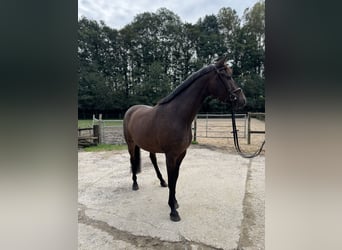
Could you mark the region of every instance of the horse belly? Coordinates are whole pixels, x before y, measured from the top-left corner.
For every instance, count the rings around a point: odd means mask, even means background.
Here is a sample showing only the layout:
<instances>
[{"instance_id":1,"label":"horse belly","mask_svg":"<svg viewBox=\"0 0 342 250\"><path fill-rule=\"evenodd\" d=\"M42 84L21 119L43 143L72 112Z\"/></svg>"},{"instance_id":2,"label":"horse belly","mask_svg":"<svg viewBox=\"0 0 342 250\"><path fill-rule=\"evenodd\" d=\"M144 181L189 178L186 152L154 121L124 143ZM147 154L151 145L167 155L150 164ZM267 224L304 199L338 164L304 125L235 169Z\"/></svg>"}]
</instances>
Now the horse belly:
<instances>
[{"instance_id":1,"label":"horse belly","mask_svg":"<svg viewBox=\"0 0 342 250\"><path fill-rule=\"evenodd\" d=\"M146 117L141 117L131 124L130 132L131 130L132 132L132 138L135 144L137 145L141 148L147 151L155 153L163 153L162 149L160 147L158 136L158 129L148 118L148 116L144 116Z\"/></svg>"},{"instance_id":2,"label":"horse belly","mask_svg":"<svg viewBox=\"0 0 342 250\"><path fill-rule=\"evenodd\" d=\"M141 148L149 152L158 153L164 153L172 151L177 151L182 152L190 145L192 136L190 132L175 130L168 128L163 127L163 130L159 127L147 125L138 126L135 128L137 132L134 140L137 145Z\"/></svg>"},{"instance_id":3,"label":"horse belly","mask_svg":"<svg viewBox=\"0 0 342 250\"><path fill-rule=\"evenodd\" d=\"M160 136L160 145L164 152L170 152L170 151L182 153L186 149L188 148L191 143L192 136L191 131L192 130L187 131L189 130L170 129L163 132Z\"/></svg>"},{"instance_id":4,"label":"horse belly","mask_svg":"<svg viewBox=\"0 0 342 250\"><path fill-rule=\"evenodd\" d=\"M137 145L141 148L149 152L154 153L163 153L162 149L161 149L155 136L154 136L147 131L143 136L140 135L135 137L134 140L136 144Z\"/></svg>"}]
</instances>

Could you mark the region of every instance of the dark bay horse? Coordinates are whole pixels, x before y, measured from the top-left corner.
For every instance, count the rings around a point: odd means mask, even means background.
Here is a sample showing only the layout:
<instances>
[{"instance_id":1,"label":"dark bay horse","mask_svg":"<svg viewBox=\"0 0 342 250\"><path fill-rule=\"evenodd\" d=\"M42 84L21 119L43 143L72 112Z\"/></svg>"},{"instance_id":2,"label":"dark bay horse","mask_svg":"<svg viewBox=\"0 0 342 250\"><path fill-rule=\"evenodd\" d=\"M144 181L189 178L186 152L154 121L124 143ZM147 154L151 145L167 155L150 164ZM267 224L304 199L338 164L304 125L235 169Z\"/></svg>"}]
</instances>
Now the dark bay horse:
<instances>
[{"instance_id":1,"label":"dark bay horse","mask_svg":"<svg viewBox=\"0 0 342 250\"><path fill-rule=\"evenodd\" d=\"M212 96L223 102L227 102L236 107L243 107L246 103L246 99L244 93L236 84L232 78L232 71L225 63L225 57L215 63L201 69L190 76L178 87L169 95L160 101L154 106L136 105L129 108L125 114L123 125L125 139L127 143L130 156L133 184L133 190L139 190L136 174L140 172L140 148L150 152L150 157L162 186L166 187L167 185L159 171L156 159L156 153L165 153L168 179L169 195L168 203L171 209L170 218L173 221L179 221L180 217L177 211L178 203L175 196L176 192L176 184L179 173L179 168L181 163L192 140L192 122L206 97Z\"/></svg>"}]
</instances>

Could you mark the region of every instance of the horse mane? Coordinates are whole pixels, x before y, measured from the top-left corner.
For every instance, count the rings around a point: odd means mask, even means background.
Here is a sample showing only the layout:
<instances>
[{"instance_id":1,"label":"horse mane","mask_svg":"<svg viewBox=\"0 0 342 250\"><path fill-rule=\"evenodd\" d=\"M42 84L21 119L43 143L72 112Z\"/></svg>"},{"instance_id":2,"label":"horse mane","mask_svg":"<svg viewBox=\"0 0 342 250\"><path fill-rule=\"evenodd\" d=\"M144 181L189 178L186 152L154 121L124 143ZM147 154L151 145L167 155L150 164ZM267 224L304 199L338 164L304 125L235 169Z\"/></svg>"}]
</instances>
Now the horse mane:
<instances>
[{"instance_id":1,"label":"horse mane","mask_svg":"<svg viewBox=\"0 0 342 250\"><path fill-rule=\"evenodd\" d=\"M169 102L190 86L193 82L202 76L215 69L216 66L214 65L210 65L205 67L192 74L181 84L172 92L167 96L162 99L157 103L160 105L165 104Z\"/></svg>"}]
</instances>

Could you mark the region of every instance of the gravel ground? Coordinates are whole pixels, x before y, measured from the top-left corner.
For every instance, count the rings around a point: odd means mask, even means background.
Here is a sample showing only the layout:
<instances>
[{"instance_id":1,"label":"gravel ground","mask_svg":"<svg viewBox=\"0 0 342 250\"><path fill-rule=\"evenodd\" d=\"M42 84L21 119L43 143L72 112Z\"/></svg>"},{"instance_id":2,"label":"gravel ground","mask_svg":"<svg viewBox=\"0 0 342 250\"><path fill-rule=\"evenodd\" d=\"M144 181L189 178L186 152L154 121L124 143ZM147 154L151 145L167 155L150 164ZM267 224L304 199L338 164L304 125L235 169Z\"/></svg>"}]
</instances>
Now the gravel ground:
<instances>
[{"instance_id":1,"label":"gravel ground","mask_svg":"<svg viewBox=\"0 0 342 250\"><path fill-rule=\"evenodd\" d=\"M169 218L169 208L167 204L168 194L168 189L159 186L159 181L149 160L147 152L142 151L142 172L138 175L139 191L131 191L132 182L129 166L129 156L127 151L97 152L79 152L79 249L231 249L264 249L264 177L265 157L261 156L251 159L245 159L226 150L229 144L205 145L203 141L198 140L200 145L191 145L181 167L177 187L177 198L180 205L179 212L182 219L180 222L171 222ZM157 154L158 162L161 172L167 180L164 155Z\"/></svg>"}]
</instances>

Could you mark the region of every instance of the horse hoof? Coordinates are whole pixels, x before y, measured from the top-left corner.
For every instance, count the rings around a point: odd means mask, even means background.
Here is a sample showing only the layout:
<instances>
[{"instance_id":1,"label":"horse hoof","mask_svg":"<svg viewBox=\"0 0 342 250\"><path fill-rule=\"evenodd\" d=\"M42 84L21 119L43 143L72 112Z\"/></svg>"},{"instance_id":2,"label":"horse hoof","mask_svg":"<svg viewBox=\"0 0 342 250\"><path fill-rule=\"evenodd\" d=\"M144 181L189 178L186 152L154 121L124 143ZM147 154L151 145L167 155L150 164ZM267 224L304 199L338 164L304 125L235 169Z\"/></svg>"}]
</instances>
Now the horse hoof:
<instances>
[{"instance_id":1,"label":"horse hoof","mask_svg":"<svg viewBox=\"0 0 342 250\"><path fill-rule=\"evenodd\" d=\"M136 191L137 189L138 191L139 187L137 183L134 183L132 187L132 190Z\"/></svg>"},{"instance_id":2,"label":"horse hoof","mask_svg":"<svg viewBox=\"0 0 342 250\"><path fill-rule=\"evenodd\" d=\"M167 183L165 181L161 181L160 183L161 187L168 187Z\"/></svg>"},{"instance_id":3,"label":"horse hoof","mask_svg":"<svg viewBox=\"0 0 342 250\"><path fill-rule=\"evenodd\" d=\"M174 213L170 213L170 217L171 221L177 222L181 220L181 219L178 213L176 212L177 213L172 214Z\"/></svg>"}]
</instances>

